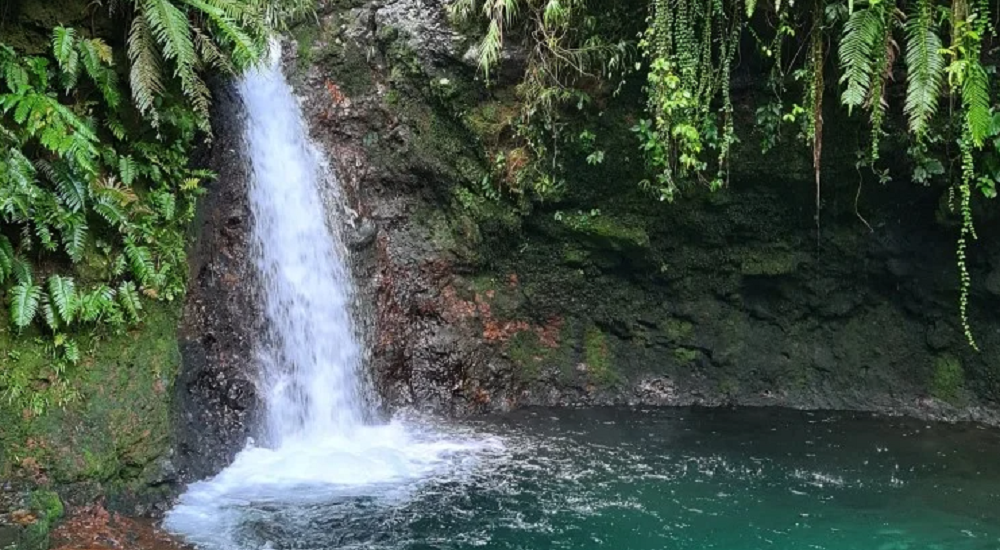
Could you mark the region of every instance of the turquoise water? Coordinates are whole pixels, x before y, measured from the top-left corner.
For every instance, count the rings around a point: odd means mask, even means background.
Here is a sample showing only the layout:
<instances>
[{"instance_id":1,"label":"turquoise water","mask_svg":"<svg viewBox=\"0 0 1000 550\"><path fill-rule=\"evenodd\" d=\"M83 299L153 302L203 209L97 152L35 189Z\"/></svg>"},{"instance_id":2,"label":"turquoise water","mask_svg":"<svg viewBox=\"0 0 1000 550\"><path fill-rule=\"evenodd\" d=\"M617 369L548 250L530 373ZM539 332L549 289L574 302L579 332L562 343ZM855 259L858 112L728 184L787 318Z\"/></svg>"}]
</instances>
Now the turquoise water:
<instances>
[{"instance_id":1,"label":"turquoise water","mask_svg":"<svg viewBox=\"0 0 1000 550\"><path fill-rule=\"evenodd\" d=\"M1000 548L1000 432L971 425L940 425L901 419L878 419L862 415L764 410L689 411L685 410L558 410L536 409L445 430L450 438L476 438L495 442L472 451L457 449L448 466L409 480L349 487L304 485L249 499L232 499L224 508L238 518L231 526L232 547L244 549L488 549L783 550L994 550Z\"/></svg>"}]
</instances>

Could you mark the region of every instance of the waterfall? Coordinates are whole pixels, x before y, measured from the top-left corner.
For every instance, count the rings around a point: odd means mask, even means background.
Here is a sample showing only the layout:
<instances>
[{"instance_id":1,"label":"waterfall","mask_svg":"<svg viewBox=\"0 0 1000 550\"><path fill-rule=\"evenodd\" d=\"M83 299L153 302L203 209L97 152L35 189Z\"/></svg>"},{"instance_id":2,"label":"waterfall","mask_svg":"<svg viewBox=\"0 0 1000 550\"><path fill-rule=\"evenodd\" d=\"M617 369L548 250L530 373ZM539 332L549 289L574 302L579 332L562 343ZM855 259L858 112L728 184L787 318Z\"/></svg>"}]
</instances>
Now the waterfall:
<instances>
[{"instance_id":1,"label":"waterfall","mask_svg":"<svg viewBox=\"0 0 1000 550\"><path fill-rule=\"evenodd\" d=\"M202 550L242 550L272 547L268 541L261 542L261 524L294 522L304 512L354 499L400 501L417 490L421 483L440 475L462 476L478 463L476 455L504 448L495 438L474 437L398 420L379 425L366 424L362 355L351 317L352 286L346 265L347 251L339 235L342 222L328 216L339 211L335 175L324 167L310 139L298 104L281 71L277 47L268 64L243 76L238 88L246 109L245 156L252 169L249 196L253 218L254 258L262 288L262 307L267 328L256 343L261 390L267 411L261 447L251 441L230 466L211 479L191 484L164 520L164 527Z\"/></svg>"},{"instance_id":2,"label":"waterfall","mask_svg":"<svg viewBox=\"0 0 1000 550\"><path fill-rule=\"evenodd\" d=\"M268 332L260 343L260 366L268 414L265 432L268 443L278 446L291 438L310 438L346 433L361 423L363 415L359 378L361 353L350 318L351 282L345 263L348 251L339 237L340 221L328 224L328 209L332 214L341 209L325 207L320 186L328 182L331 190L339 189L333 173L322 166L318 152L309 140L304 121L294 95L281 73L276 52L268 68L247 74L238 85L246 110L246 154L252 168L249 196L253 220L254 261L262 282L264 309Z\"/></svg>"}]
</instances>

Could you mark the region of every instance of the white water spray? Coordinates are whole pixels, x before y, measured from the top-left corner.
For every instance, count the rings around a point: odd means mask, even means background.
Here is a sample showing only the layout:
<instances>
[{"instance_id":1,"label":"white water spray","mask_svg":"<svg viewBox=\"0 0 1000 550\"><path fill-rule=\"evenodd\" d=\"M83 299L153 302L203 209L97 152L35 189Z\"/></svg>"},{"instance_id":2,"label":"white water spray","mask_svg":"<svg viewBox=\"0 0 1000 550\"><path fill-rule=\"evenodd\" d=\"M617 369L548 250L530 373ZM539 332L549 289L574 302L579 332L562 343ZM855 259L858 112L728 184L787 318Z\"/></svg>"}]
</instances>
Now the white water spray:
<instances>
[{"instance_id":1,"label":"white water spray","mask_svg":"<svg viewBox=\"0 0 1000 550\"><path fill-rule=\"evenodd\" d=\"M268 333L261 344L262 373L268 411L267 442L279 446L290 439L342 435L361 424L363 413L359 387L361 354L350 319L351 281L344 262L347 254L336 227L330 229L319 185L329 182L333 191L338 188L334 175L320 164L318 153L308 139L304 120L291 90L273 58L269 69L249 74L239 83L239 91L247 110L246 145L252 173L249 197L254 220L253 235L257 269L261 276Z\"/></svg>"},{"instance_id":2,"label":"white water spray","mask_svg":"<svg viewBox=\"0 0 1000 550\"><path fill-rule=\"evenodd\" d=\"M256 265L262 283L266 330L259 343L260 378L268 414L264 428L266 448L251 445L237 456L233 464L214 478L191 485L164 521L165 527L203 550L246 550L256 520L252 510L257 503L293 515L298 507L356 497L402 499L422 481L442 474L460 475L476 465L475 453L500 447L495 439L455 438L442 432L395 422L381 426L365 425L361 353L350 316L351 285L345 262L347 251L339 237L340 221L328 224L322 184L337 184L332 172L325 169L309 139L299 106L281 71L277 47L268 65L245 75L238 86L247 113L245 152L252 169L250 192Z\"/></svg>"}]
</instances>

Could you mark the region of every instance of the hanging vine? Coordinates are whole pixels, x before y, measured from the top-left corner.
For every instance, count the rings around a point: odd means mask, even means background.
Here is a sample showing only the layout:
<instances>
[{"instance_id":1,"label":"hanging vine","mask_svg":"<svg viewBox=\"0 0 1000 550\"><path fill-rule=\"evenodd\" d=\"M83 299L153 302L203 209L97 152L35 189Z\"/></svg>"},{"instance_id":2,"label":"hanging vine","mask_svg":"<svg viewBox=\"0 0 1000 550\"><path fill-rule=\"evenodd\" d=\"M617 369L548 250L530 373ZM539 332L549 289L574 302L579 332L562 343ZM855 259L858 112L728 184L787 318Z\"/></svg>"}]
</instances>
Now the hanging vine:
<instances>
[{"instance_id":1,"label":"hanging vine","mask_svg":"<svg viewBox=\"0 0 1000 550\"><path fill-rule=\"evenodd\" d=\"M734 61L740 56L743 31L748 30L758 45L757 53L772 63L768 84L774 97L756 113L765 151L778 143L784 123L796 124L811 153L817 240L821 229L824 109L829 107L828 89L834 72L840 86L839 102L851 116L857 110L865 114L868 132L858 166L870 166L882 183L890 180L887 170L877 170L888 126L904 120L911 139L907 149L913 164L912 180L925 185L946 173L947 162L961 167L948 192L958 198L960 229L957 251L960 320L970 346L977 348L969 323L971 276L967 261L969 245L976 239L972 208L976 196L995 197L1000 174L1000 130L1000 115L995 112L989 77L997 66L983 54L994 47L989 0L816 0L812 3L762 2L755 0L649 0L645 32L641 33L638 46L644 58L646 111L633 128L648 171L640 186L667 202L699 184L715 191L729 182L729 164L737 134L730 88ZM481 53L485 69L501 60L500 43L515 21L535 19L533 30L525 34L537 73L529 69L523 85L537 91L562 86L564 92L593 72L560 51L580 39L563 26L588 19L580 13L590 7L580 0L456 0L454 6L479 7L490 22ZM900 108L891 104L897 76L905 74L905 97ZM558 129L559 108L543 108L544 117ZM564 9L574 9L571 19L544 15ZM800 95L801 103L785 103L787 91ZM950 158L951 144L958 141L960 157ZM547 59L555 60L557 70L547 70ZM951 105L946 116L939 107L946 102ZM834 52L838 63L827 63Z\"/></svg>"},{"instance_id":2,"label":"hanging vine","mask_svg":"<svg viewBox=\"0 0 1000 550\"><path fill-rule=\"evenodd\" d=\"M812 76L807 80L806 93L806 103L810 117L807 128L807 137L811 143L815 190L814 197L814 213L817 243L819 245L821 226L821 200L822 196L821 179L823 136L823 100L825 85L824 73L825 57L825 45L824 16L823 3L819 0L814 1L812 28L810 35L810 53L806 73Z\"/></svg>"},{"instance_id":3,"label":"hanging vine","mask_svg":"<svg viewBox=\"0 0 1000 550\"><path fill-rule=\"evenodd\" d=\"M649 66L646 85L648 99L647 112L651 118L641 120L632 130L638 134L647 163L656 174L654 178L643 182L643 186L654 192L660 200L674 200L682 181L692 178L708 184L711 189L719 189L727 180L727 167L732 145L736 142L730 93L730 80L742 24L742 9L719 0L653 0L647 30L639 44ZM715 151L716 176L709 180L702 176L709 167L707 151Z\"/></svg>"}]
</instances>

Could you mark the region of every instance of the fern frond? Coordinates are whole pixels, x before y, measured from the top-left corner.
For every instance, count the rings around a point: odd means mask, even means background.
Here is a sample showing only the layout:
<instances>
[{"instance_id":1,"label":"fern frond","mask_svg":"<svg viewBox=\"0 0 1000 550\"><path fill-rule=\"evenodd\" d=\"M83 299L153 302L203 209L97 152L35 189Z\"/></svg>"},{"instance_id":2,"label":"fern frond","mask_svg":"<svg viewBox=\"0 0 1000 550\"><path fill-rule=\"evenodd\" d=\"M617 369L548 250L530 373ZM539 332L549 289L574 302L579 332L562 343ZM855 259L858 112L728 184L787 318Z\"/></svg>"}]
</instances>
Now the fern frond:
<instances>
[{"instance_id":1,"label":"fern frond","mask_svg":"<svg viewBox=\"0 0 1000 550\"><path fill-rule=\"evenodd\" d=\"M27 285L29 286L33 284L33 275L31 267L27 261L17 255L12 262L11 271L18 284Z\"/></svg>"},{"instance_id":2,"label":"fern frond","mask_svg":"<svg viewBox=\"0 0 1000 550\"><path fill-rule=\"evenodd\" d=\"M267 46L266 35L266 28L262 25L246 25L247 19L242 25L231 17L225 10L218 6L204 0L183 0L187 4L195 8L207 17L213 29L213 36L220 42L226 46L235 65L240 70L248 68L259 62L265 55ZM257 38L252 37L250 32L256 32Z\"/></svg>"},{"instance_id":3,"label":"fern frond","mask_svg":"<svg viewBox=\"0 0 1000 550\"><path fill-rule=\"evenodd\" d=\"M52 45L53 54L61 71L63 79L63 85L66 92L75 86L79 73L79 56L75 47L76 43L76 29L59 26L53 30Z\"/></svg>"},{"instance_id":4,"label":"fern frond","mask_svg":"<svg viewBox=\"0 0 1000 550\"><path fill-rule=\"evenodd\" d=\"M98 87L109 107L114 110L120 102L120 95L117 84L117 74L112 67L113 63L112 49L106 43L99 39L80 40L78 47L81 54L83 65L88 75Z\"/></svg>"},{"instance_id":5,"label":"fern frond","mask_svg":"<svg viewBox=\"0 0 1000 550\"><path fill-rule=\"evenodd\" d=\"M41 288L30 283L21 282L11 290L11 303L10 308L12 323L21 330L30 325L37 313L40 299L42 293Z\"/></svg>"},{"instance_id":6,"label":"fern frond","mask_svg":"<svg viewBox=\"0 0 1000 550\"><path fill-rule=\"evenodd\" d=\"M123 184L130 187L135 182L138 171L138 167L136 161L130 156L121 156L118 161L119 169L119 175Z\"/></svg>"},{"instance_id":7,"label":"fern frond","mask_svg":"<svg viewBox=\"0 0 1000 550\"><path fill-rule=\"evenodd\" d=\"M217 69L229 75L234 75L238 72L229 59L210 38L198 26L193 26L192 29L194 33L195 41L198 51L203 61L209 66Z\"/></svg>"},{"instance_id":8,"label":"fern frond","mask_svg":"<svg viewBox=\"0 0 1000 550\"><path fill-rule=\"evenodd\" d=\"M195 67L199 59L196 52L187 15L169 0L140 0L138 6L145 18L149 28L165 59L174 63L175 68L174 75L180 79L182 91L189 101L199 120L199 127L209 131L208 121L210 100L210 91L198 75Z\"/></svg>"},{"instance_id":9,"label":"fern frond","mask_svg":"<svg viewBox=\"0 0 1000 550\"><path fill-rule=\"evenodd\" d=\"M95 212L109 224L114 227L121 229L127 227L129 223L128 217L124 210L118 205L112 202L104 200L98 200L92 207Z\"/></svg>"},{"instance_id":10,"label":"fern frond","mask_svg":"<svg viewBox=\"0 0 1000 550\"><path fill-rule=\"evenodd\" d=\"M881 77L882 68L876 66L882 53L881 48L884 39L886 22L882 16L881 8L874 5L854 11L845 24L839 50L840 63L843 74L839 82L847 84L841 100L848 108L849 112L855 107L864 106L870 99L874 80Z\"/></svg>"},{"instance_id":11,"label":"fern frond","mask_svg":"<svg viewBox=\"0 0 1000 550\"><path fill-rule=\"evenodd\" d=\"M943 53L943 45L935 23L933 10L934 6L932 0L917 0L914 12L910 16L905 28L907 41L906 62L908 71L906 96L904 110L909 119L910 127L919 140L925 134L929 123L937 111L945 77L947 63Z\"/></svg>"},{"instance_id":12,"label":"fern frond","mask_svg":"<svg viewBox=\"0 0 1000 550\"><path fill-rule=\"evenodd\" d=\"M63 345L63 354L67 361L74 365L78 364L80 360L80 354L79 347L76 341L68 338Z\"/></svg>"},{"instance_id":13,"label":"fern frond","mask_svg":"<svg viewBox=\"0 0 1000 550\"><path fill-rule=\"evenodd\" d=\"M78 317L81 321L86 323L99 321L118 307L115 301L116 292L105 285L101 285L87 293L83 294L79 297Z\"/></svg>"},{"instance_id":14,"label":"fern frond","mask_svg":"<svg viewBox=\"0 0 1000 550\"><path fill-rule=\"evenodd\" d=\"M87 187L85 183L78 178L64 165L57 167L51 167L43 171L56 187L57 195L60 201L72 212L81 212L85 208L87 200Z\"/></svg>"},{"instance_id":15,"label":"fern frond","mask_svg":"<svg viewBox=\"0 0 1000 550\"><path fill-rule=\"evenodd\" d=\"M150 195L150 197L154 203L159 214L166 220L173 220L176 214L176 198L172 193L165 191L158 191Z\"/></svg>"},{"instance_id":16,"label":"fern frond","mask_svg":"<svg viewBox=\"0 0 1000 550\"><path fill-rule=\"evenodd\" d=\"M139 321L139 314L142 308L141 299L136 289L135 284L131 281L125 281L117 288L117 298L119 303L129 319L133 322Z\"/></svg>"},{"instance_id":17,"label":"fern frond","mask_svg":"<svg viewBox=\"0 0 1000 550\"><path fill-rule=\"evenodd\" d=\"M138 281L143 285L147 285L156 275L156 266L151 253L147 247L139 245L131 238L127 238L125 245L125 254L133 273Z\"/></svg>"},{"instance_id":18,"label":"fern frond","mask_svg":"<svg viewBox=\"0 0 1000 550\"><path fill-rule=\"evenodd\" d=\"M41 296L40 309L43 318L47 326L54 332L58 331L60 324L60 320L55 308L52 304L52 300L48 295L43 293Z\"/></svg>"},{"instance_id":19,"label":"fern frond","mask_svg":"<svg viewBox=\"0 0 1000 550\"><path fill-rule=\"evenodd\" d=\"M23 94L29 86L29 76L28 72L21 64L17 62L17 56L13 49L0 43L0 54L3 55L4 61L0 66L0 72L8 89L15 94Z\"/></svg>"},{"instance_id":20,"label":"fern frond","mask_svg":"<svg viewBox=\"0 0 1000 550\"><path fill-rule=\"evenodd\" d=\"M969 58L962 84L961 94L964 112L969 135L975 147L981 147L992 130L992 116L990 107L989 78L985 69L978 58Z\"/></svg>"},{"instance_id":21,"label":"fern frond","mask_svg":"<svg viewBox=\"0 0 1000 550\"><path fill-rule=\"evenodd\" d=\"M85 216L82 212L78 212L64 218L59 227L64 247L73 262L78 262L82 259L84 254L88 229Z\"/></svg>"},{"instance_id":22,"label":"fern frond","mask_svg":"<svg viewBox=\"0 0 1000 550\"><path fill-rule=\"evenodd\" d=\"M131 65L129 73L129 79L133 100L140 113L150 116L150 122L154 127L158 126L158 116L154 108L155 98L162 94L164 90L160 57L156 47L156 40L143 13L138 13L133 20L127 43L129 61Z\"/></svg>"},{"instance_id":23,"label":"fern frond","mask_svg":"<svg viewBox=\"0 0 1000 550\"><path fill-rule=\"evenodd\" d=\"M49 296L61 320L68 324L72 323L77 303L76 285L72 278L56 275L51 275L48 281Z\"/></svg>"},{"instance_id":24,"label":"fern frond","mask_svg":"<svg viewBox=\"0 0 1000 550\"><path fill-rule=\"evenodd\" d=\"M15 258L13 247L10 241L6 236L0 235L0 284L4 283L8 277L13 276L13 269Z\"/></svg>"}]
</instances>

